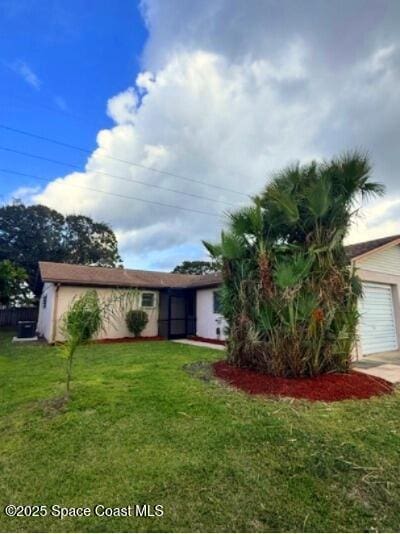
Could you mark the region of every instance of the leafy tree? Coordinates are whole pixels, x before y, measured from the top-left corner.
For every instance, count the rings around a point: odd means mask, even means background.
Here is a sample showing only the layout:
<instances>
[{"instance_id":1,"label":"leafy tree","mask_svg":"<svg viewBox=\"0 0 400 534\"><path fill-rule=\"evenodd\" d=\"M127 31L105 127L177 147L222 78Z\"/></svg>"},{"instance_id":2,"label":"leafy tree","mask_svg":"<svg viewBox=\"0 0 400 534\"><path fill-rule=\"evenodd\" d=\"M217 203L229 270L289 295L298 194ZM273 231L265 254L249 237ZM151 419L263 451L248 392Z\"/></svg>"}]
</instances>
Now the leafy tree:
<instances>
[{"instance_id":1,"label":"leafy tree","mask_svg":"<svg viewBox=\"0 0 400 534\"><path fill-rule=\"evenodd\" d=\"M50 261L72 263L92 264L101 266L114 267L121 262L116 238L112 230L103 223L97 223L88 217L82 216L64 216L56 211L42 205L26 206L20 203L0 207L0 261L7 259L24 268L28 274L28 281L31 288L34 292L38 261Z\"/></svg>"},{"instance_id":2,"label":"leafy tree","mask_svg":"<svg viewBox=\"0 0 400 534\"><path fill-rule=\"evenodd\" d=\"M217 262L201 261L183 261L180 265L176 266L172 272L174 273L187 274L196 274L201 275L209 273L216 272L220 270L220 268Z\"/></svg>"},{"instance_id":3,"label":"leafy tree","mask_svg":"<svg viewBox=\"0 0 400 534\"><path fill-rule=\"evenodd\" d=\"M146 326L148 322L148 314L143 310L129 310L126 315L126 323L129 331L134 334L135 337L139 337Z\"/></svg>"},{"instance_id":4,"label":"leafy tree","mask_svg":"<svg viewBox=\"0 0 400 534\"><path fill-rule=\"evenodd\" d=\"M98 266L113 267L120 263L121 259L118 253L118 247L116 238L114 232L104 223L97 223L87 216L77 215L70 215L65 218L64 245L65 255L69 262L80 264L94 264Z\"/></svg>"},{"instance_id":5,"label":"leafy tree","mask_svg":"<svg viewBox=\"0 0 400 534\"><path fill-rule=\"evenodd\" d=\"M0 304L8 306L18 304L27 304L32 302L30 295L29 287L27 283L27 279L28 277L26 271L22 268L15 265L10 260L4 260L0 262Z\"/></svg>"},{"instance_id":6,"label":"leafy tree","mask_svg":"<svg viewBox=\"0 0 400 534\"><path fill-rule=\"evenodd\" d=\"M348 370L351 362L351 350L354 345L358 318L357 303L361 293L361 283L346 257L343 240L360 203L365 197L383 194L383 185L370 181L370 167L367 157L356 152L330 161L286 168L275 176L260 196L254 199L253 205L231 214L229 230L221 234L221 242L216 245L205 243L209 252L223 263L222 307L229 326L228 357L232 364L283 376L311 376L327 372Z\"/></svg>"}]
</instances>

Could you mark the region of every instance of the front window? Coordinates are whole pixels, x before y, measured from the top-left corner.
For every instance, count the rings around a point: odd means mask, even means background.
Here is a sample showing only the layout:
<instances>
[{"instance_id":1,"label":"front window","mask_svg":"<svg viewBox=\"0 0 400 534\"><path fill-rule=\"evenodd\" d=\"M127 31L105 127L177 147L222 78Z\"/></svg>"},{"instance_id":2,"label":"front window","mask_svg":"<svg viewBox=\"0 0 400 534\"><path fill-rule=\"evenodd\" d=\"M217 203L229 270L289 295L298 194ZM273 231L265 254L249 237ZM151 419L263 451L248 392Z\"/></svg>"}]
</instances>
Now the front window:
<instances>
[{"instance_id":1,"label":"front window","mask_svg":"<svg viewBox=\"0 0 400 534\"><path fill-rule=\"evenodd\" d=\"M222 313L221 304L220 294L218 291L214 291L213 294L213 312L216 314L220 314Z\"/></svg>"},{"instance_id":2,"label":"front window","mask_svg":"<svg viewBox=\"0 0 400 534\"><path fill-rule=\"evenodd\" d=\"M145 292L141 294L141 307L146 308L154 308L155 306L155 293Z\"/></svg>"}]
</instances>

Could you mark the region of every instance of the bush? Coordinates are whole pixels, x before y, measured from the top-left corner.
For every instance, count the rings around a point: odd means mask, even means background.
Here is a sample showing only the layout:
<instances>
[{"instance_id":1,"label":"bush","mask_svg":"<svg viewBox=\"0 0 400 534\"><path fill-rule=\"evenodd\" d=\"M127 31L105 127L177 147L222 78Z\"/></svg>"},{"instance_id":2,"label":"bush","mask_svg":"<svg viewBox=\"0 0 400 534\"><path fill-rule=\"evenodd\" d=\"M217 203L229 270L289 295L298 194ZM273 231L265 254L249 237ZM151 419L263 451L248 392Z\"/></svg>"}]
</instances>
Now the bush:
<instances>
[{"instance_id":1,"label":"bush","mask_svg":"<svg viewBox=\"0 0 400 534\"><path fill-rule=\"evenodd\" d=\"M360 201L365 197L383 194L383 185L369 181L370 167L366 156L354 153L320 164L314 163L285 169L269 182L262 194L254 198L252 205L230 214L230 225L228 231L222 232L220 244L205 244L214 260L222 263L223 283L221 294L223 313L228 324L228 361L234 365L286 377L311 376L334 371L349 371L351 359L351 351L355 341L358 316L357 302L361 294L361 284L347 257L343 242Z\"/></svg>"},{"instance_id":2,"label":"bush","mask_svg":"<svg viewBox=\"0 0 400 534\"><path fill-rule=\"evenodd\" d=\"M146 312L142 310L129 310L126 316L126 323L129 331L136 337L140 336L142 332L146 326L148 322L148 316Z\"/></svg>"}]
</instances>

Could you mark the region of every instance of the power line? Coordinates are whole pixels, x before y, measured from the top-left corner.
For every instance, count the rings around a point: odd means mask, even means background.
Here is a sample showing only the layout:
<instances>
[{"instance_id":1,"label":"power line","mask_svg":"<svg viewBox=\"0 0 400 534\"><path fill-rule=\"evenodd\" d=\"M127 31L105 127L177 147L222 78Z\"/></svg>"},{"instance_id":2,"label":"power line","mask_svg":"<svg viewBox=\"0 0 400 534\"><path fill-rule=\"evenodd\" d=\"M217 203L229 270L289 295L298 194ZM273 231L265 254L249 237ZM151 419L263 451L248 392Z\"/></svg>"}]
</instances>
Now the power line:
<instances>
[{"instance_id":1,"label":"power line","mask_svg":"<svg viewBox=\"0 0 400 534\"><path fill-rule=\"evenodd\" d=\"M87 125L87 120L96 118L94 113L78 114L74 112L70 112L69 110L63 110L58 107L52 107L41 103L24 100L20 96L12 95L13 100L19 100L27 105L31 107L40 107L49 111L63 114L70 118L80 121ZM179 177L183 179L188 178L203 185L207 185L218 188L218 186L182 175L172 173L175 177ZM248 174L246 174L237 170L229 169L229 172L242 177L248 179ZM17 133L21 133L32 136L37 135L23 130L14 129L10 127L3 126ZM223 188L223 190L236 194L242 195L248 198L250 196L238 191L227 188ZM37 138L53 143L62 143L56 140L40 136L37 136ZM69 145L69 148L83 150L87 153L91 153L90 149L85 149ZM119 159L108 155L100 155L97 157L105 157L118 160ZM125 160L119 160L122 162L128 163L132 165L141 165ZM169 171L163 171L153 168L153 172L163 172L167 173ZM104 113L104 110L97 110L96 112ZM68 146L68 144L64 143L60 146ZM113 120L109 117L106 117L110 120ZM11 95L6 95L4 96L8 97ZM226 168L224 172L228 171Z\"/></svg>"},{"instance_id":2,"label":"power line","mask_svg":"<svg viewBox=\"0 0 400 534\"><path fill-rule=\"evenodd\" d=\"M20 96L6 94L1 96L4 100L4 97L8 98L13 103L19 103L26 108L38 108L55 113L61 114L65 116L86 124L89 118L93 120L96 118L94 114L95 113L85 113L85 115L79 114L72 112L67 109L63 109L58 106L51 106L44 104L41 102L32 102L32 100L27 99ZM48 94L46 98L54 100L54 95ZM105 111L103 109L102 113ZM97 112L100 113L100 110ZM99 120L99 117L96 119Z\"/></svg>"},{"instance_id":3,"label":"power line","mask_svg":"<svg viewBox=\"0 0 400 534\"><path fill-rule=\"evenodd\" d=\"M106 191L99 190L94 188L69 184L62 183L61 186L91 191L98 193L112 196L125 199L134 200L142 202L169 208L176 209L214 217L220 217L218 213L207 212L195 209L182 207L183 206L172 205L155 201L140 198ZM37 180L42 181L48 184L48 180L37 176L8 169L0 168L0 172L7 174L11 174L19 176L26 177Z\"/></svg>"},{"instance_id":4,"label":"power line","mask_svg":"<svg viewBox=\"0 0 400 534\"><path fill-rule=\"evenodd\" d=\"M206 185L209 187L236 194L249 198L249 195L235 190L216 185L211 183L198 180L182 175L143 165L132 161L126 160L105 154L99 154L98 157L102 157L147 170L153 172L162 174L202 185ZM0 123L0 128L33 138L51 143L56 145L75 150L88 154L92 154L92 151L75 145L56 140L51 138L8 126L4 124Z\"/></svg>"},{"instance_id":5,"label":"power line","mask_svg":"<svg viewBox=\"0 0 400 534\"><path fill-rule=\"evenodd\" d=\"M108 176L113 178L131 183L136 183L144 186L162 190L209 201L228 205L234 207L236 204L192 193L185 192L162 186L120 176L102 171L89 171L96 175L101 175ZM81 167L75 164L58 160L35 154L15 149L8 147L0 146L0 150L6 151L12 153L39 160L57 164L81 171Z\"/></svg>"}]
</instances>

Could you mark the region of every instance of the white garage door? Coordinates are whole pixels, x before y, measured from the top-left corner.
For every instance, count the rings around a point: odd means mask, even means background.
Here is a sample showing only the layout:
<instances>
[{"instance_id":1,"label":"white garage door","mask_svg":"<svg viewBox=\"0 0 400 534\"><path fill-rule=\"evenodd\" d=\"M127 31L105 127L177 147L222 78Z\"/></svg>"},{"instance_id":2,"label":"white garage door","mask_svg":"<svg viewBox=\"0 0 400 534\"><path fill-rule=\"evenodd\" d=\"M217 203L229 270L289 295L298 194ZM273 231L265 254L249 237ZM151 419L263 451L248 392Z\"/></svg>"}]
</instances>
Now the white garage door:
<instances>
[{"instance_id":1,"label":"white garage door","mask_svg":"<svg viewBox=\"0 0 400 534\"><path fill-rule=\"evenodd\" d=\"M361 321L360 319L361 341L362 349L364 355L374 353L395 350L398 348L394 314L392 290L390 285L365 283L363 285L363 298L360 303Z\"/></svg>"}]
</instances>

